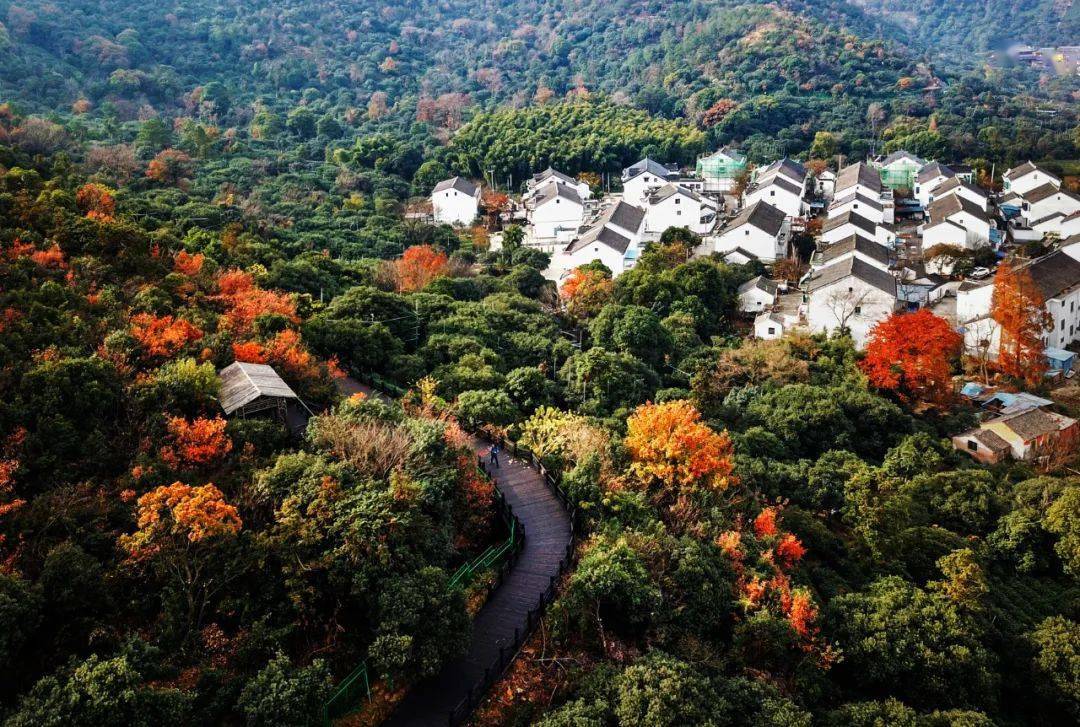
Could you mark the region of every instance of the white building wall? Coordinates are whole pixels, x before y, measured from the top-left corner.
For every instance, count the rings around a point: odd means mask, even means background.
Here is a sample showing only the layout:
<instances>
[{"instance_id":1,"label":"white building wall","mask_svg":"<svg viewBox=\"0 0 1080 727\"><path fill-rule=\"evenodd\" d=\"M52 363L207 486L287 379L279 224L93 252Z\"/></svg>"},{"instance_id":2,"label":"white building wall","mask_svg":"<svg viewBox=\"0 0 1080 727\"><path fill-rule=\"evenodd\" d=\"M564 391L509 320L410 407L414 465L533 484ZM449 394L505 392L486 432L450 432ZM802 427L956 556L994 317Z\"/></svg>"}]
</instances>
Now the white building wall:
<instances>
[{"instance_id":1,"label":"white building wall","mask_svg":"<svg viewBox=\"0 0 1080 727\"><path fill-rule=\"evenodd\" d=\"M807 304L807 324L812 331L831 334L839 327L844 314L858 308L858 312L850 315L846 322L857 348L862 349L866 347L872 327L893 313L896 308L896 299L884 292L850 275L830 285L816 290L810 294Z\"/></svg>"},{"instance_id":2,"label":"white building wall","mask_svg":"<svg viewBox=\"0 0 1080 727\"><path fill-rule=\"evenodd\" d=\"M737 228L715 237L713 251L722 253L741 248L753 254L759 259L766 261L772 261L783 256L784 252L779 249L777 238L749 224L745 224Z\"/></svg>"},{"instance_id":3,"label":"white building wall","mask_svg":"<svg viewBox=\"0 0 1080 727\"><path fill-rule=\"evenodd\" d=\"M871 207L857 199L853 198L828 210L828 217L833 218L841 216L848 211L852 211L861 216L877 224L883 223L885 217L884 210L878 210Z\"/></svg>"},{"instance_id":4,"label":"white building wall","mask_svg":"<svg viewBox=\"0 0 1080 727\"><path fill-rule=\"evenodd\" d=\"M1005 179L1003 184L1004 192L1014 192L1022 196L1028 192L1049 182L1055 186L1060 186L1060 181L1039 170L1036 170L1014 180Z\"/></svg>"},{"instance_id":5,"label":"white building wall","mask_svg":"<svg viewBox=\"0 0 1080 727\"><path fill-rule=\"evenodd\" d=\"M802 197L776 186L768 185L745 195L744 207L749 207L759 201L763 201L782 211L789 217L799 217L806 213Z\"/></svg>"},{"instance_id":6,"label":"white building wall","mask_svg":"<svg viewBox=\"0 0 1080 727\"><path fill-rule=\"evenodd\" d=\"M710 225L702 225L700 221L703 213L702 206L700 202L682 194L676 194L655 205L649 205L646 209L644 230L647 238L656 240L667 229L673 227L687 227L698 235L708 231Z\"/></svg>"},{"instance_id":7,"label":"white building wall","mask_svg":"<svg viewBox=\"0 0 1080 727\"><path fill-rule=\"evenodd\" d=\"M582 225L584 217L584 210L583 206L569 199L559 197L555 197L530 212L529 219L533 227L533 238L540 240L558 237L559 230L576 232Z\"/></svg>"},{"instance_id":8,"label":"white building wall","mask_svg":"<svg viewBox=\"0 0 1080 727\"><path fill-rule=\"evenodd\" d=\"M479 203L478 197L467 195L456 189L447 189L432 194L432 201L434 217L437 223L468 225L474 222L477 215Z\"/></svg>"}]
</instances>

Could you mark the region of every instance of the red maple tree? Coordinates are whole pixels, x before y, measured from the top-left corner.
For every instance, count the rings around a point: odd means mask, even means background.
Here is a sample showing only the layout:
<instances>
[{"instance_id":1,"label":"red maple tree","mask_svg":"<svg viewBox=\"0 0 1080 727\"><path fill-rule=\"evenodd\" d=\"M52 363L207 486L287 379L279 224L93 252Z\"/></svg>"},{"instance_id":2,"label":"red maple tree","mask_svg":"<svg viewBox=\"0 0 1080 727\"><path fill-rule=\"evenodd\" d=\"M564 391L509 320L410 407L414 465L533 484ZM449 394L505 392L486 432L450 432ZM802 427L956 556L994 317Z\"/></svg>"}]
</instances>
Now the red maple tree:
<instances>
[{"instance_id":1,"label":"red maple tree","mask_svg":"<svg viewBox=\"0 0 1080 727\"><path fill-rule=\"evenodd\" d=\"M162 459L172 467L185 466L204 466L222 460L233 448L232 441L225 432L227 421L220 417L211 418L199 417L190 422L182 417L171 417L166 424L172 442L161 450Z\"/></svg>"},{"instance_id":2,"label":"red maple tree","mask_svg":"<svg viewBox=\"0 0 1080 727\"><path fill-rule=\"evenodd\" d=\"M299 323L299 318L293 298L286 294L265 290L259 287L251 274L237 269L221 272L218 278L218 294L215 299L225 304L226 309L220 325L223 329L238 333L245 333L250 330L256 318L265 314L276 314L282 316L291 323Z\"/></svg>"},{"instance_id":3,"label":"red maple tree","mask_svg":"<svg viewBox=\"0 0 1080 727\"><path fill-rule=\"evenodd\" d=\"M952 393L949 361L959 353L964 339L947 322L925 308L912 313L894 313L874 326L861 367L872 385L878 388L893 391L903 398L940 402L948 401Z\"/></svg>"},{"instance_id":4,"label":"red maple tree","mask_svg":"<svg viewBox=\"0 0 1080 727\"><path fill-rule=\"evenodd\" d=\"M395 278L397 289L402 292L409 292L421 290L438 277L445 275L448 265L448 259L445 253L438 251L430 245L415 245L406 249L401 257L394 265Z\"/></svg>"},{"instance_id":5,"label":"red maple tree","mask_svg":"<svg viewBox=\"0 0 1080 727\"><path fill-rule=\"evenodd\" d=\"M157 316L147 313L140 313L131 317L131 334L149 356L162 357L172 356L192 342L201 339L203 335L202 331L191 323L183 319L178 319L171 315Z\"/></svg>"},{"instance_id":6,"label":"red maple tree","mask_svg":"<svg viewBox=\"0 0 1080 727\"><path fill-rule=\"evenodd\" d=\"M997 363L1003 373L1033 385L1041 381L1047 367L1043 354L1044 346L1042 337L1052 324L1052 318L1046 309L1042 293L1034 282L1027 268L1017 268L1009 261L1002 261L995 276L990 315L1000 328L1000 338Z\"/></svg>"}]
</instances>

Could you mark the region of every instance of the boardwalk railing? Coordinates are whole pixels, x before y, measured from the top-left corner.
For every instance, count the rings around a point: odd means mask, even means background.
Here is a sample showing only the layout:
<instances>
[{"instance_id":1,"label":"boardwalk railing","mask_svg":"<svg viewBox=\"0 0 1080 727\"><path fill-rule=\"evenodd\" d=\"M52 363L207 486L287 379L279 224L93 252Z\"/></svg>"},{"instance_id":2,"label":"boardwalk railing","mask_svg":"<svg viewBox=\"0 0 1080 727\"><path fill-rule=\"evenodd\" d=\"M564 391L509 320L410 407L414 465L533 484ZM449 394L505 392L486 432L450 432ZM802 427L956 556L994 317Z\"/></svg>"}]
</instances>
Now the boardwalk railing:
<instances>
[{"instance_id":1,"label":"boardwalk railing","mask_svg":"<svg viewBox=\"0 0 1080 727\"><path fill-rule=\"evenodd\" d=\"M509 450L514 457L527 463L540 474L547 487L551 490L570 517L571 535L559 564L558 574L550 577L548 585L540 595L536 606L529 611L524 627L515 627L512 643L500 646L498 655L484 671L484 676L469 688L467 695L449 712L447 723L450 727L456 727L465 722L490 688L504 673L516 656L522 645L539 623L547 607L555 598L557 580L570 568L575 538L575 510L561 485L561 476L548 469L534 453L515 442L509 442Z\"/></svg>"},{"instance_id":2,"label":"boardwalk railing","mask_svg":"<svg viewBox=\"0 0 1080 727\"><path fill-rule=\"evenodd\" d=\"M451 577L447 584L449 589L467 586L478 574L496 568L496 576L488 588L488 595L502 585L508 572L512 568L524 546L525 534L520 522L504 495L496 485L495 490L495 501L496 509L510 533L504 542L491 546L478 556L460 567ZM371 700L371 682L366 662L361 662L359 666L342 680L331 696L323 705L322 720L324 725L329 725L331 721L349 714L358 709L362 699ZM482 457L477 456L477 466L484 475L491 479Z\"/></svg>"}]
</instances>

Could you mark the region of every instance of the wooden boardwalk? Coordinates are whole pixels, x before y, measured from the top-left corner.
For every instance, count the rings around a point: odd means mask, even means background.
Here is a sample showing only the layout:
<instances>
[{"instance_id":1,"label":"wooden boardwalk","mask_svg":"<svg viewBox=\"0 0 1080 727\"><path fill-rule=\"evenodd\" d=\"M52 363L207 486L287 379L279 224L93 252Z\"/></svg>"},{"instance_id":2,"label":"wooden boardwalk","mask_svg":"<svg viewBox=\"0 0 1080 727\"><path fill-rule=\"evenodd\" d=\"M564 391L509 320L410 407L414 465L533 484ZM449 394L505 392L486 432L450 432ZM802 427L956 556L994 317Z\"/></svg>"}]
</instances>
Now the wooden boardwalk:
<instances>
[{"instance_id":1,"label":"wooden boardwalk","mask_svg":"<svg viewBox=\"0 0 1080 727\"><path fill-rule=\"evenodd\" d=\"M471 640L466 654L445 664L440 673L413 686L384 725L388 727L416 727L454 724L471 709L462 707L463 703L474 703L482 697L482 684L499 676L500 650L510 658L531 625L530 612L535 612L557 577L572 540L571 518L552 489L538 471L525 462L511 458L508 451L500 454L501 466L487 468L521 524L525 535L524 547L502 585L491 595L474 620ZM371 389L353 380L341 381L341 388L348 393L359 391L375 396ZM490 443L474 436L472 444L475 451L486 456Z\"/></svg>"}]
</instances>

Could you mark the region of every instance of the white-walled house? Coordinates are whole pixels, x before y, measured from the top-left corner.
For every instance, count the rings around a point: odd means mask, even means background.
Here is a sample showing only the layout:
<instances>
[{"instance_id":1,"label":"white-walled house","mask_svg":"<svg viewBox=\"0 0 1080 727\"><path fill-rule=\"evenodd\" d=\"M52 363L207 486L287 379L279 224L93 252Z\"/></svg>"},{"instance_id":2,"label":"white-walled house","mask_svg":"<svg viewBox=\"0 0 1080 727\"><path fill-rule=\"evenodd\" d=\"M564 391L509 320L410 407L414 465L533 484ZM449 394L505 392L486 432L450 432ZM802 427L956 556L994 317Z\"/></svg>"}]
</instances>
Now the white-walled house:
<instances>
[{"instance_id":1,"label":"white-walled house","mask_svg":"<svg viewBox=\"0 0 1080 727\"><path fill-rule=\"evenodd\" d=\"M588 183L573 178L548 166L544 171L533 175L527 183L527 190L523 197L527 199L552 181L560 183L575 190L580 200L589 200L593 194Z\"/></svg>"},{"instance_id":2,"label":"white-walled house","mask_svg":"<svg viewBox=\"0 0 1080 727\"><path fill-rule=\"evenodd\" d=\"M777 282L759 275L743 284L738 289L738 311L745 313L757 313L769 309L775 304L779 290L779 286Z\"/></svg>"},{"instance_id":3,"label":"white-walled house","mask_svg":"<svg viewBox=\"0 0 1080 727\"><path fill-rule=\"evenodd\" d=\"M822 268L845 260L851 257L856 258L883 271L888 271L890 267L890 252L888 248L875 241L869 240L860 235L851 235L830 245L816 253L811 264L813 268Z\"/></svg>"},{"instance_id":4,"label":"white-walled house","mask_svg":"<svg viewBox=\"0 0 1080 727\"><path fill-rule=\"evenodd\" d=\"M849 210L827 219L823 223L820 239L823 243L832 244L853 235L858 235L872 241L878 241L878 226L872 221L853 211Z\"/></svg>"},{"instance_id":5,"label":"white-walled house","mask_svg":"<svg viewBox=\"0 0 1080 727\"><path fill-rule=\"evenodd\" d=\"M949 180L955 178L956 174L947 166L935 161L926 165L921 169L916 177L913 193L914 197L925 207L931 203L931 196L938 187Z\"/></svg>"},{"instance_id":6,"label":"white-walled house","mask_svg":"<svg viewBox=\"0 0 1080 727\"><path fill-rule=\"evenodd\" d=\"M812 331L830 334L843 326L849 330L857 348L866 347L871 329L880 321L892 314L898 307L896 281L892 275L853 256L812 272L802 282L806 304L806 323Z\"/></svg>"},{"instance_id":7,"label":"white-walled house","mask_svg":"<svg viewBox=\"0 0 1080 727\"><path fill-rule=\"evenodd\" d=\"M695 234L703 235L711 230L716 218L716 205L711 200L707 200L697 193L680 185L669 183L653 191L646 199L647 205L645 209L645 238L651 240L658 240L665 230L672 227L686 227Z\"/></svg>"},{"instance_id":8,"label":"white-walled house","mask_svg":"<svg viewBox=\"0 0 1080 727\"><path fill-rule=\"evenodd\" d=\"M838 173L833 197L844 197L849 194L860 193L864 196L873 199L881 199L883 188L878 171L861 161L846 167Z\"/></svg>"},{"instance_id":9,"label":"white-walled house","mask_svg":"<svg viewBox=\"0 0 1080 727\"><path fill-rule=\"evenodd\" d=\"M673 169L649 158L646 158L622 170L621 178L623 187L623 201L636 205L644 202L647 196L664 185L679 178L678 169Z\"/></svg>"},{"instance_id":10,"label":"white-walled house","mask_svg":"<svg viewBox=\"0 0 1080 727\"><path fill-rule=\"evenodd\" d=\"M753 329L755 338L766 340L770 340L781 338L787 329L791 327L791 323L785 320L785 317L775 312L765 311L760 313L755 317Z\"/></svg>"},{"instance_id":11,"label":"white-walled house","mask_svg":"<svg viewBox=\"0 0 1080 727\"><path fill-rule=\"evenodd\" d=\"M1026 271L1044 299L1044 306L1053 321L1044 336L1044 344L1049 347L1063 348L1080 339L1080 261L1070 255L1067 250L1058 250L1015 267L1017 271ZM994 285L994 279L981 282L965 281L957 291L957 321L970 332L964 336L968 345L974 354L979 340L991 340L991 351L996 352L997 345L996 326L990 318Z\"/></svg>"},{"instance_id":12,"label":"white-walled house","mask_svg":"<svg viewBox=\"0 0 1080 727\"><path fill-rule=\"evenodd\" d=\"M561 252L551 264L564 273L597 259L612 271L614 277L635 265L642 245L645 213L642 209L621 201L608 208L604 213Z\"/></svg>"},{"instance_id":13,"label":"white-walled house","mask_svg":"<svg viewBox=\"0 0 1080 727\"><path fill-rule=\"evenodd\" d=\"M800 197L806 192L808 173L803 165L789 158L785 157L760 168L754 169L752 183L756 185L765 184L773 178L778 177L786 180L800 189Z\"/></svg>"},{"instance_id":14,"label":"white-walled house","mask_svg":"<svg viewBox=\"0 0 1080 727\"><path fill-rule=\"evenodd\" d=\"M803 216L807 210L807 205L803 199L804 189L786 176L774 173L749 187L744 195L744 206L749 206L758 202L765 202L774 207L781 210L787 216L793 218Z\"/></svg>"},{"instance_id":15,"label":"white-walled house","mask_svg":"<svg viewBox=\"0 0 1080 727\"><path fill-rule=\"evenodd\" d=\"M924 250L939 244L957 245L968 249L975 249L989 244L992 224L984 209L960 194L950 194L933 200L928 209L929 222L922 228L922 237Z\"/></svg>"},{"instance_id":16,"label":"white-walled house","mask_svg":"<svg viewBox=\"0 0 1080 727\"><path fill-rule=\"evenodd\" d=\"M462 177L454 177L440 182L434 187L431 196L434 218L437 223L464 225L472 224L478 214L481 190L479 186Z\"/></svg>"},{"instance_id":17,"label":"white-walled house","mask_svg":"<svg viewBox=\"0 0 1080 727\"><path fill-rule=\"evenodd\" d=\"M755 258L766 262L770 262L785 257L787 253L787 226L786 214L765 202L759 202L745 208L722 228L717 235L709 240L713 252L725 253L740 249L749 253Z\"/></svg>"},{"instance_id":18,"label":"white-walled house","mask_svg":"<svg viewBox=\"0 0 1080 727\"><path fill-rule=\"evenodd\" d=\"M930 202L943 198L951 194L955 194L961 196L985 211L988 209L990 197L986 191L956 176L944 181L934 189L930 196Z\"/></svg>"},{"instance_id":19,"label":"white-walled house","mask_svg":"<svg viewBox=\"0 0 1080 727\"><path fill-rule=\"evenodd\" d=\"M876 224L882 224L884 220L884 208L878 200L869 197L857 191L850 191L842 197L834 197L828 208L828 217L830 218L842 216L846 212L853 212L867 219Z\"/></svg>"},{"instance_id":20,"label":"white-walled house","mask_svg":"<svg viewBox=\"0 0 1080 727\"><path fill-rule=\"evenodd\" d=\"M526 204L526 215L531 228L531 238L535 245L553 245L566 242L574 236L583 224L585 213L585 204L574 188L554 180L549 180L546 184L536 190Z\"/></svg>"},{"instance_id":21,"label":"white-walled house","mask_svg":"<svg viewBox=\"0 0 1080 727\"><path fill-rule=\"evenodd\" d=\"M1030 226L1034 227L1043 221L1056 216L1064 217L1080 211L1080 196L1067 190L1048 183L1031 190L1024 194L1021 215Z\"/></svg>"},{"instance_id":22,"label":"white-walled house","mask_svg":"<svg viewBox=\"0 0 1080 727\"><path fill-rule=\"evenodd\" d=\"M1013 192L1024 197L1030 191L1047 184L1057 187L1061 187L1061 179L1028 161L1005 172L1003 176L1003 193Z\"/></svg>"}]
</instances>

